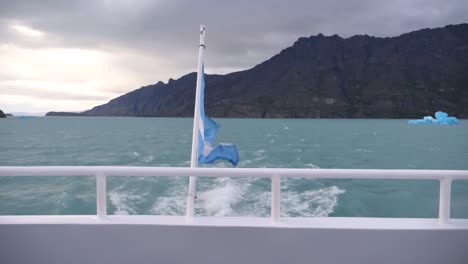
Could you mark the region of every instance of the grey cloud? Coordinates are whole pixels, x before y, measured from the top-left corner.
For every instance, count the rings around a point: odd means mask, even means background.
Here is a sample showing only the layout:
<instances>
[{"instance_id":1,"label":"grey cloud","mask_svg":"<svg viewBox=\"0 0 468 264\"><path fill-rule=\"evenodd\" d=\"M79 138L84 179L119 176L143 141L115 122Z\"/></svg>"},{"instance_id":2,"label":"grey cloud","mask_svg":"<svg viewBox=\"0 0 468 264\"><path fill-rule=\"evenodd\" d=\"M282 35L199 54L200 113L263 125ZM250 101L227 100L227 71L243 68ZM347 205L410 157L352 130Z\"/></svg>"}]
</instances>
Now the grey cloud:
<instances>
[{"instance_id":1,"label":"grey cloud","mask_svg":"<svg viewBox=\"0 0 468 264\"><path fill-rule=\"evenodd\" d=\"M23 89L2 84L0 84L0 88L1 94L6 95L21 96L34 98L38 99L49 100L62 100L85 101L97 101L110 100L116 94L110 94L106 95L100 94L82 94L70 93L65 90L63 91L59 91L35 88L36 89Z\"/></svg>"},{"instance_id":2,"label":"grey cloud","mask_svg":"<svg viewBox=\"0 0 468 264\"><path fill-rule=\"evenodd\" d=\"M468 2L457 0L444 1L432 0L425 1L419 0L376 1L372 0L344 1L309 1L305 0L291 1L268 0L262 1L196 1L186 0L164 1L5 1L0 4L0 16L4 19L19 21L50 34L50 45L103 48L124 47L148 54L164 54L169 61L173 57L179 67L196 61L199 23L207 24L207 59L213 68L248 68L275 54L280 50L290 45L298 37L321 33L330 34L338 34L346 37L355 34L367 34L379 36L390 36L421 28L441 26L445 24L467 22Z\"/></svg>"}]
</instances>

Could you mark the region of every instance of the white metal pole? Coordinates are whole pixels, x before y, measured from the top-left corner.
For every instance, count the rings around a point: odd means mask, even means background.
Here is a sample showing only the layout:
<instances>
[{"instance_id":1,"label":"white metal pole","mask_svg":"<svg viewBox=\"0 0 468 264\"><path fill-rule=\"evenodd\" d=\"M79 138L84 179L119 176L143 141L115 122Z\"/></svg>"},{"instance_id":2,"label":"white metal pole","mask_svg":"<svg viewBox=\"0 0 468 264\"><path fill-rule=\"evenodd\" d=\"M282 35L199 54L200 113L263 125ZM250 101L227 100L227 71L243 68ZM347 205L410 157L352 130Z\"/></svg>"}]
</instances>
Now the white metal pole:
<instances>
[{"instance_id":1,"label":"white metal pole","mask_svg":"<svg viewBox=\"0 0 468 264\"><path fill-rule=\"evenodd\" d=\"M204 43L205 35L205 28L202 24L200 27L200 41L199 50L198 67L198 71L196 85L194 116L193 131L192 140L191 163L191 168L194 168L198 166L198 140L199 132L200 102L200 98L201 75L204 52L205 47ZM188 194L187 198L186 213L186 217L191 218L194 214L194 206L196 194L196 176L190 176Z\"/></svg>"},{"instance_id":2,"label":"white metal pole","mask_svg":"<svg viewBox=\"0 0 468 264\"><path fill-rule=\"evenodd\" d=\"M102 173L97 173L96 176L96 200L97 212L97 216L101 218L106 217L107 213L107 206L106 181L106 177L107 176Z\"/></svg>"},{"instance_id":3,"label":"white metal pole","mask_svg":"<svg viewBox=\"0 0 468 264\"><path fill-rule=\"evenodd\" d=\"M280 221L281 201L281 188L280 183L281 185L281 179L279 175L273 175L271 178L271 220L273 224L278 224Z\"/></svg>"},{"instance_id":4,"label":"white metal pole","mask_svg":"<svg viewBox=\"0 0 468 264\"><path fill-rule=\"evenodd\" d=\"M451 178L447 177L445 178L440 180L440 185L439 206L439 223L443 224L447 224L449 222L450 218L451 195L451 185L452 181Z\"/></svg>"}]
</instances>

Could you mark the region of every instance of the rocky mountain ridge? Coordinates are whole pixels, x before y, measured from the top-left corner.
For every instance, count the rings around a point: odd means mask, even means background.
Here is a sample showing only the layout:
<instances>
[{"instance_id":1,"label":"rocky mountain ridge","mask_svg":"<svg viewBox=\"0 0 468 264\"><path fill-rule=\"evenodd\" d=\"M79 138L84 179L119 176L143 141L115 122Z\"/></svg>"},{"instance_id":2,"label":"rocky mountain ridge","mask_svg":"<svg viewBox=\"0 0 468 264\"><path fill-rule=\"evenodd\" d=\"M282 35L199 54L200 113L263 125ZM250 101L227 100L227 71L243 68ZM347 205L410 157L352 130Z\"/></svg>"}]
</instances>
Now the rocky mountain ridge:
<instances>
[{"instance_id":1,"label":"rocky mountain ridge","mask_svg":"<svg viewBox=\"0 0 468 264\"><path fill-rule=\"evenodd\" d=\"M431 114L439 109L459 118L468 118L468 23L433 29L424 29L394 37L380 38L362 35L345 38L336 35L330 36L319 35L306 38L300 38L290 47L283 50L278 54L248 70L222 75L205 75L206 84L205 107L208 114L213 117L297 118L413 118ZM176 80L171 80L166 84L162 82L140 88L111 100L107 103L75 115L94 116L133 116L188 117L193 116L196 73L190 73ZM47 115L66 115L66 113L48 113Z\"/></svg>"}]
</instances>

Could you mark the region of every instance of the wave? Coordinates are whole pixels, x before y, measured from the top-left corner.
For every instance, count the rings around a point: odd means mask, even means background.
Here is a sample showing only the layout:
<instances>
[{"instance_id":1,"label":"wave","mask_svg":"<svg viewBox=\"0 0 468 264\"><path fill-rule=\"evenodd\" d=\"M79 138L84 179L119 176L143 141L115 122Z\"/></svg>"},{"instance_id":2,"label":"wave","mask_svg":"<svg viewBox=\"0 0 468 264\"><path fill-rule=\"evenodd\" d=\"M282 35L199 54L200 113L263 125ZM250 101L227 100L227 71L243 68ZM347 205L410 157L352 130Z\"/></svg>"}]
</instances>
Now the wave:
<instances>
[{"instance_id":1,"label":"wave","mask_svg":"<svg viewBox=\"0 0 468 264\"><path fill-rule=\"evenodd\" d=\"M338 203L338 196L346 191L334 186L329 187L323 188L316 190L310 190L302 192L287 191L282 193L281 206L281 215L284 217L324 217L334 212L334 209Z\"/></svg>"},{"instance_id":2,"label":"wave","mask_svg":"<svg viewBox=\"0 0 468 264\"><path fill-rule=\"evenodd\" d=\"M122 215L137 214L136 208L138 208L138 204L145 201L144 195L133 194L129 192L123 190L121 186L118 188L113 190L109 192L109 198L112 204L116 209L113 214Z\"/></svg>"},{"instance_id":3,"label":"wave","mask_svg":"<svg viewBox=\"0 0 468 264\"><path fill-rule=\"evenodd\" d=\"M257 150L253 153L258 156L259 156L263 154L264 152L265 154L265 150L264 149L261 149Z\"/></svg>"},{"instance_id":4,"label":"wave","mask_svg":"<svg viewBox=\"0 0 468 264\"><path fill-rule=\"evenodd\" d=\"M151 155L147 155L149 156L145 156L142 158L143 162L148 163L152 162L154 159L155 158Z\"/></svg>"},{"instance_id":5,"label":"wave","mask_svg":"<svg viewBox=\"0 0 468 264\"><path fill-rule=\"evenodd\" d=\"M135 151L131 153L132 158L136 160L141 162L148 163L152 162L154 160L154 156L152 155L143 155L140 153Z\"/></svg>"},{"instance_id":6,"label":"wave","mask_svg":"<svg viewBox=\"0 0 468 264\"><path fill-rule=\"evenodd\" d=\"M169 188L168 192L171 195L167 196L158 197L150 209L150 213L156 215L183 215L185 214L187 194L188 190L188 186L181 182L174 182L174 184Z\"/></svg>"},{"instance_id":7,"label":"wave","mask_svg":"<svg viewBox=\"0 0 468 264\"><path fill-rule=\"evenodd\" d=\"M363 152L367 153L374 152L370 150L357 148L357 149L354 150L357 152Z\"/></svg>"},{"instance_id":8,"label":"wave","mask_svg":"<svg viewBox=\"0 0 468 264\"><path fill-rule=\"evenodd\" d=\"M239 184L239 182L234 180L230 178L218 178L214 181L218 184L212 189L199 193L198 198L198 207L208 215L213 216L223 216L236 215L234 207L242 201L243 194L245 193L248 188L248 184Z\"/></svg>"},{"instance_id":9,"label":"wave","mask_svg":"<svg viewBox=\"0 0 468 264\"><path fill-rule=\"evenodd\" d=\"M316 169L320 169L320 167L311 163L308 163L304 165L306 166L304 167Z\"/></svg>"}]
</instances>

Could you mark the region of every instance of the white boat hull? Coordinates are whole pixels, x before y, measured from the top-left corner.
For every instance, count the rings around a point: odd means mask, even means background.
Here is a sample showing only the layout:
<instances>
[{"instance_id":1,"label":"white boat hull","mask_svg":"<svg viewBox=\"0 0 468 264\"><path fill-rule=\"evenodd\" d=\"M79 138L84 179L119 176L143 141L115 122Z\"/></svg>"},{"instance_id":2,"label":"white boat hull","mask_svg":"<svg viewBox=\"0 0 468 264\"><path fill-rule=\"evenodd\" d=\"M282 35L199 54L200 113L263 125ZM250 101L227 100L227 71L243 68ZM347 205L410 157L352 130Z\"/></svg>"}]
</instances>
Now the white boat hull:
<instances>
[{"instance_id":1,"label":"white boat hull","mask_svg":"<svg viewBox=\"0 0 468 264\"><path fill-rule=\"evenodd\" d=\"M468 221L451 219L449 224L439 224L436 219L343 218L282 218L282 222L273 226L268 218L198 217L187 223L185 217L143 216L110 216L104 219L93 216L2 216L0 220L0 249L1 263L11 264L42 263L54 264L63 263L75 264L90 263L221 263L227 264L250 263L345 263L349 264L374 263L387 263L464 264L468 263Z\"/></svg>"}]
</instances>

